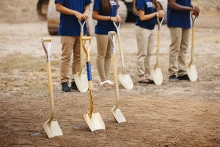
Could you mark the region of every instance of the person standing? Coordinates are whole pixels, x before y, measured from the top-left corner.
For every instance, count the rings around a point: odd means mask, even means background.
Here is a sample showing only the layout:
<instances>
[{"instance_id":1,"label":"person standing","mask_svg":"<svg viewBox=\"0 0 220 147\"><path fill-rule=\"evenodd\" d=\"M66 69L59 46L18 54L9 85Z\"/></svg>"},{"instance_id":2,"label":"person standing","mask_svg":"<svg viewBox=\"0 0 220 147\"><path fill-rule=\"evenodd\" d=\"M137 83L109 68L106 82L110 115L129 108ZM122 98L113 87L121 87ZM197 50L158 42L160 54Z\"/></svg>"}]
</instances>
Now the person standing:
<instances>
[{"instance_id":1,"label":"person standing","mask_svg":"<svg viewBox=\"0 0 220 147\"><path fill-rule=\"evenodd\" d=\"M89 16L90 6L91 0L55 0L56 8L57 11L60 12L60 21L58 34L60 35L61 39L62 48L60 69L61 79L62 91L66 92L70 92L70 88L73 89L77 89L74 79L72 77L71 83L71 87L68 86L69 80L70 79L68 75L69 73L69 65L70 59L73 53L72 70L72 74L75 74L79 72L80 68L80 27L79 20L81 21L85 21L88 17ZM87 34L86 25L84 28L84 35Z\"/></svg>"},{"instance_id":2,"label":"person standing","mask_svg":"<svg viewBox=\"0 0 220 147\"><path fill-rule=\"evenodd\" d=\"M137 67L138 79L139 83L149 84L154 83L154 82L151 77L150 72L151 61L151 57L153 53L155 37L155 32L154 30L156 22L157 17L161 18L164 17L164 12L165 11L161 10L160 6L157 1L158 0L134 0L133 5L133 11L138 17L136 21L136 25L135 29L137 44L138 48L137 57Z\"/></svg>"},{"instance_id":3,"label":"person standing","mask_svg":"<svg viewBox=\"0 0 220 147\"><path fill-rule=\"evenodd\" d=\"M110 76L111 59L112 49L111 41L109 39L108 32L111 31L115 31L116 33L116 29L113 23L113 22L120 23L122 20L117 11L119 6L118 1L119 0L94 0L94 4L92 16L93 19L97 20L97 24L95 27L95 35L97 43L97 56L96 61L97 67L101 82L100 81L100 86L104 87L113 86L115 86L113 82L109 80Z\"/></svg>"},{"instance_id":4,"label":"person standing","mask_svg":"<svg viewBox=\"0 0 220 147\"><path fill-rule=\"evenodd\" d=\"M199 15L200 10L198 7L194 6L191 4L191 0L168 0L167 17L167 25L170 31L171 43L169 47L169 70L168 68L169 76L169 81L173 82L177 82L180 80L189 80L189 78L186 72L186 55L188 47L189 42L190 28L191 28L190 21L190 12L194 13L192 14L198 17Z\"/></svg>"}]
</instances>

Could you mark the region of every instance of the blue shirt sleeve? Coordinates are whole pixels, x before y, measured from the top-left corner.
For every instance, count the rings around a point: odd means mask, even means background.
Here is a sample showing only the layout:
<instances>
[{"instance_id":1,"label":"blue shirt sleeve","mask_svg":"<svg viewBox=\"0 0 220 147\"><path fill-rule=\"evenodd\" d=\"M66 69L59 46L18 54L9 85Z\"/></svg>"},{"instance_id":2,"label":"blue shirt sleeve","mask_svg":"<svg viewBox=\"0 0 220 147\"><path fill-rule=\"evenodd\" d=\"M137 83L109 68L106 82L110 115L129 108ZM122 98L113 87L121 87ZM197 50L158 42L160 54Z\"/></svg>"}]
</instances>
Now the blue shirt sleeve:
<instances>
[{"instance_id":1,"label":"blue shirt sleeve","mask_svg":"<svg viewBox=\"0 0 220 147\"><path fill-rule=\"evenodd\" d=\"M55 3L59 3L63 5L64 4L64 0L55 0Z\"/></svg>"},{"instance_id":2,"label":"blue shirt sleeve","mask_svg":"<svg viewBox=\"0 0 220 147\"><path fill-rule=\"evenodd\" d=\"M146 1L141 0L137 0L137 1L136 5L138 10L143 10L144 12L145 8L145 3L144 2Z\"/></svg>"},{"instance_id":3,"label":"blue shirt sleeve","mask_svg":"<svg viewBox=\"0 0 220 147\"><path fill-rule=\"evenodd\" d=\"M156 11L151 1L152 0L137 0L136 6L138 10L143 10L145 14L151 14L155 12ZM154 17L148 20L142 21L140 20L139 15L136 22L136 25L141 27L144 28L151 30L153 30L155 26L156 22L156 17Z\"/></svg>"},{"instance_id":4,"label":"blue shirt sleeve","mask_svg":"<svg viewBox=\"0 0 220 147\"><path fill-rule=\"evenodd\" d=\"M101 11L100 10L101 1L99 0L94 0L94 3L93 10L97 11Z\"/></svg>"}]
</instances>

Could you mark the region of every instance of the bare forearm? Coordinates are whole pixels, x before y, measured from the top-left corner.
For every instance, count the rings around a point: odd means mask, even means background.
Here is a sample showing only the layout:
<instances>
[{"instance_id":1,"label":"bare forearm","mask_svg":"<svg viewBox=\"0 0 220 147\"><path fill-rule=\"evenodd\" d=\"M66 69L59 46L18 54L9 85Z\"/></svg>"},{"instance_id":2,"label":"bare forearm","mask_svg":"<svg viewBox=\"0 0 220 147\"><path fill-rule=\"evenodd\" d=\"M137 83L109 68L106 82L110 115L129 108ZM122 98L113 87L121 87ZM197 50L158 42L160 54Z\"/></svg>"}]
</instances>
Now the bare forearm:
<instances>
[{"instance_id":1,"label":"bare forearm","mask_svg":"<svg viewBox=\"0 0 220 147\"><path fill-rule=\"evenodd\" d=\"M85 8L85 12L88 12L86 13L90 12L90 5L87 5Z\"/></svg>"},{"instance_id":2,"label":"bare forearm","mask_svg":"<svg viewBox=\"0 0 220 147\"><path fill-rule=\"evenodd\" d=\"M111 19L111 17L109 16L100 15L99 16L98 11L93 11L92 16L93 19L100 21L107 21Z\"/></svg>"},{"instance_id":3,"label":"bare forearm","mask_svg":"<svg viewBox=\"0 0 220 147\"><path fill-rule=\"evenodd\" d=\"M144 14L144 11L143 10L139 10L139 17L141 21L144 21L149 20L154 17L159 13L157 12L156 12L149 14Z\"/></svg>"}]
</instances>

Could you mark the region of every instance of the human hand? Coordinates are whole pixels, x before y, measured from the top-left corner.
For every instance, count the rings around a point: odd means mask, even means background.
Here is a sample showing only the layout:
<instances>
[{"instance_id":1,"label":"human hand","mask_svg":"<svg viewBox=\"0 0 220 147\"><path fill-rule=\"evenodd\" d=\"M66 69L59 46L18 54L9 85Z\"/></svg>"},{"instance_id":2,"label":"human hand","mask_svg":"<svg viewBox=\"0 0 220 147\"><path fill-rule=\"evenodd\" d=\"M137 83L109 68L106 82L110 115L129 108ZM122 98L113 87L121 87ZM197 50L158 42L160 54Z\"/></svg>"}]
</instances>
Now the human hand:
<instances>
[{"instance_id":1,"label":"human hand","mask_svg":"<svg viewBox=\"0 0 220 147\"><path fill-rule=\"evenodd\" d=\"M82 13L76 12L75 16L79 19L77 20L83 20L84 19L84 15Z\"/></svg>"},{"instance_id":2,"label":"human hand","mask_svg":"<svg viewBox=\"0 0 220 147\"><path fill-rule=\"evenodd\" d=\"M121 17L118 15L115 17L117 18L117 22L121 23L122 21Z\"/></svg>"},{"instance_id":3,"label":"human hand","mask_svg":"<svg viewBox=\"0 0 220 147\"><path fill-rule=\"evenodd\" d=\"M156 15L160 18L163 18L165 14L166 13L162 10L159 10L158 14Z\"/></svg>"},{"instance_id":4,"label":"human hand","mask_svg":"<svg viewBox=\"0 0 220 147\"><path fill-rule=\"evenodd\" d=\"M118 22L118 21L117 17L111 17L111 21Z\"/></svg>"},{"instance_id":5,"label":"human hand","mask_svg":"<svg viewBox=\"0 0 220 147\"><path fill-rule=\"evenodd\" d=\"M83 14L83 19L86 19L84 20L88 19L89 15L89 11L85 11Z\"/></svg>"},{"instance_id":6,"label":"human hand","mask_svg":"<svg viewBox=\"0 0 220 147\"><path fill-rule=\"evenodd\" d=\"M196 16L197 18L199 16L200 10L198 7L194 6L193 6L192 10L192 14Z\"/></svg>"}]
</instances>

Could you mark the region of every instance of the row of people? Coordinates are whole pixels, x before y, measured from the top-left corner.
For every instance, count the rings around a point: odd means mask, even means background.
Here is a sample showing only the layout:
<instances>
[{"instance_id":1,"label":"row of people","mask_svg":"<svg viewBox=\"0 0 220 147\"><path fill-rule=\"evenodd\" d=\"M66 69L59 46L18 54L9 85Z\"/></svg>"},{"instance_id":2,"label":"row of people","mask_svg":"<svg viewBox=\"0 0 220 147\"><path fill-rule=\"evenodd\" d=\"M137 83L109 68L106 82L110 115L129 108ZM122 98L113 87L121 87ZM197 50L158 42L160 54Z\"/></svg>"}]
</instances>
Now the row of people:
<instances>
[{"instance_id":1,"label":"row of people","mask_svg":"<svg viewBox=\"0 0 220 147\"><path fill-rule=\"evenodd\" d=\"M90 9L91 0L55 0L56 10L60 12L60 19L59 30L58 32L61 38L62 49L60 70L62 90L68 93L72 87L72 89L78 89L73 79L71 79L71 86L68 85L70 78L68 77L69 71L69 64L71 56L73 53L72 74L78 73L80 69L80 26L77 20L85 20L89 17L89 13L92 13L92 18L98 21L95 27L95 35L97 43L97 51L96 64L100 79L100 86L114 86L113 82L109 80L112 49L111 44L109 41L108 32L117 30L112 22L121 23L122 20L118 12L119 5L118 0L94 0L93 10ZM186 62L186 52L188 48L190 29L190 12L194 15L198 16L200 11L199 8L192 5L191 0L168 0L167 19L167 26L169 27L171 40L169 55L169 81L174 82L181 80L189 80L185 70ZM154 47L155 35L154 30L156 22L156 17L162 18L165 14L156 0L133 0L133 8L134 12L137 16L135 31L138 51L137 54L137 70L139 83L148 84L153 82L150 73L151 58ZM86 28L83 33L87 34Z\"/></svg>"}]
</instances>

